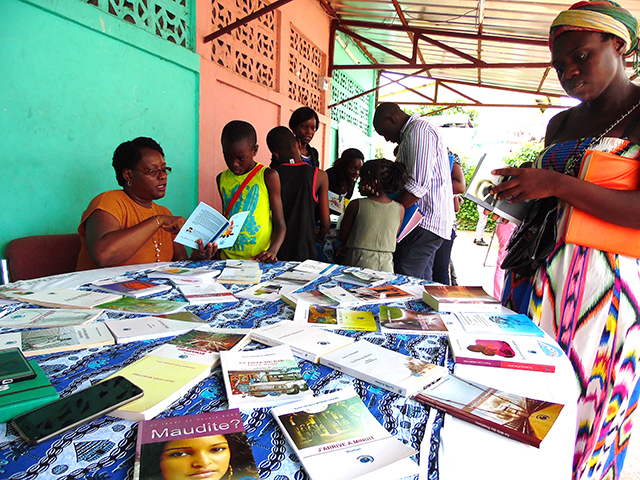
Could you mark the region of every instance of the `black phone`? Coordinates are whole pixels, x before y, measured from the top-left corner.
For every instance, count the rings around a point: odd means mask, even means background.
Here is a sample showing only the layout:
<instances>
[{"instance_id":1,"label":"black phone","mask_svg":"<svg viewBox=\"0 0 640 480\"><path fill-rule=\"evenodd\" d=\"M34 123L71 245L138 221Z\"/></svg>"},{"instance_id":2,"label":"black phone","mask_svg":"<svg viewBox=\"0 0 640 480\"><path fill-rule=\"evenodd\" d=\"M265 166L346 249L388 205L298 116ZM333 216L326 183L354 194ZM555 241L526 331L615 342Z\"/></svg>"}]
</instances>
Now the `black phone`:
<instances>
[{"instance_id":1,"label":"black phone","mask_svg":"<svg viewBox=\"0 0 640 480\"><path fill-rule=\"evenodd\" d=\"M143 396L143 390L122 376L117 376L96 384L86 389L60 399L14 418L11 423L25 440L33 446L66 431L90 421Z\"/></svg>"},{"instance_id":2,"label":"black phone","mask_svg":"<svg viewBox=\"0 0 640 480\"><path fill-rule=\"evenodd\" d=\"M36 377L36 373L28 362L19 348L12 348L10 349L0 350L0 385L5 385L11 383L33 379Z\"/></svg>"}]
</instances>

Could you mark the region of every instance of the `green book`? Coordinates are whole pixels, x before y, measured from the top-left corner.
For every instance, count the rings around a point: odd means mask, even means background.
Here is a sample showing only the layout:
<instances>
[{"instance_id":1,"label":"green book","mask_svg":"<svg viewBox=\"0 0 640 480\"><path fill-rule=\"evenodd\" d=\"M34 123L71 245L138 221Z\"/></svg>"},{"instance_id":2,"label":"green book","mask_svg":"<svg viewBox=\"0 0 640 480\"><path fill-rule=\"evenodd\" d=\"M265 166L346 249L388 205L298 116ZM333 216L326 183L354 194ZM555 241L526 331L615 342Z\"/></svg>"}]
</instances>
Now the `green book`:
<instances>
[{"instance_id":1,"label":"green book","mask_svg":"<svg viewBox=\"0 0 640 480\"><path fill-rule=\"evenodd\" d=\"M33 379L12 383L5 386L6 388L0 391L0 422L6 422L21 414L29 411L58 399L59 395L45 374L34 359L29 362L37 376Z\"/></svg>"},{"instance_id":2,"label":"green book","mask_svg":"<svg viewBox=\"0 0 640 480\"><path fill-rule=\"evenodd\" d=\"M177 312L189 304L186 302L179 302L167 300L163 300L142 298L123 297L121 299L101 304L98 308L115 311L136 313L143 314L161 314L165 315Z\"/></svg>"}]
</instances>

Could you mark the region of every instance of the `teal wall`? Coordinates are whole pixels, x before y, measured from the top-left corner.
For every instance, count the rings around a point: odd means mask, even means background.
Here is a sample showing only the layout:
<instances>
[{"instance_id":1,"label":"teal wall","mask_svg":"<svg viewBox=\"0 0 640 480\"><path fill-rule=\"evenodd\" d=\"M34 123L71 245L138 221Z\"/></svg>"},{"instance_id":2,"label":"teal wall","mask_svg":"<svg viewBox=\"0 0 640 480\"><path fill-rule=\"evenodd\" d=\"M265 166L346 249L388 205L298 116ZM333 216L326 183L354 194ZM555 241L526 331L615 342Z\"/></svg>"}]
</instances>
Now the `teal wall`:
<instances>
[{"instance_id":1,"label":"teal wall","mask_svg":"<svg viewBox=\"0 0 640 480\"><path fill-rule=\"evenodd\" d=\"M17 237L39 234L67 233L76 231L81 214L94 196L106 190L119 188L111 165L111 156L118 143L139 136L151 136L160 143L165 152L167 164L174 168L166 197L158 202L170 208L174 214L188 216L197 203L199 56L194 53L133 26L78 0L0 0L0 176L3 186L0 190L0 205L3 227L0 233L0 256L10 240Z\"/></svg>"}]
</instances>

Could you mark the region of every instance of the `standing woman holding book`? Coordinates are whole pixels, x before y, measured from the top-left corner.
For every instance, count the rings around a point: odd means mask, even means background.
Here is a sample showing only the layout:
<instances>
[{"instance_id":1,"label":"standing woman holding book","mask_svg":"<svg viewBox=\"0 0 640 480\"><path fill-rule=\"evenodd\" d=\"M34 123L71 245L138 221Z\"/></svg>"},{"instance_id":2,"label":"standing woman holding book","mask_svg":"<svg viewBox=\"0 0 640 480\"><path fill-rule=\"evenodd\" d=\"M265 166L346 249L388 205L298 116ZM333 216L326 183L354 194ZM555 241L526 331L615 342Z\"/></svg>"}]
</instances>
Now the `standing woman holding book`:
<instances>
[{"instance_id":1,"label":"standing woman holding book","mask_svg":"<svg viewBox=\"0 0 640 480\"><path fill-rule=\"evenodd\" d=\"M508 273L502 302L516 311L528 314L557 341L567 354L575 370L580 391L578 410L578 428L574 459L574 479L617 479L621 471L638 397L638 360L640 345L640 250L630 255L588 245L593 240L615 239L620 227L629 227L640 236L640 193L636 185L630 190L615 190L579 179L580 166L587 150L605 152L604 162L625 158L631 171L640 159L640 88L630 81L625 70L625 58L633 55L637 72L638 52L637 21L628 11L611 1L584 1L559 14L549 29L552 64L565 91L582 103L557 115L549 123L546 136L546 147L535 162L534 169L498 169L493 173L512 177L492 189L499 197L512 202L551 197L558 198L558 237L553 250L531 277ZM582 245L565 242L561 226L571 206L612 224L602 235L587 232L587 241Z\"/></svg>"}]
</instances>

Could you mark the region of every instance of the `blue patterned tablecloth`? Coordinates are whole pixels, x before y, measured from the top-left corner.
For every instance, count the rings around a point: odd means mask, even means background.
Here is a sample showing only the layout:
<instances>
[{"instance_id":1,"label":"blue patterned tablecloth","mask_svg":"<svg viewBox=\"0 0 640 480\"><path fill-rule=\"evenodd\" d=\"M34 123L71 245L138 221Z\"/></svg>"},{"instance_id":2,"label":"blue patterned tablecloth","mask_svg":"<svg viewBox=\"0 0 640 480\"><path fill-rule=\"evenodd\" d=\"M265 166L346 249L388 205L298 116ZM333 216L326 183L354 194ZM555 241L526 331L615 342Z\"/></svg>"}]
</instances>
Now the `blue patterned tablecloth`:
<instances>
[{"instance_id":1,"label":"blue patterned tablecloth","mask_svg":"<svg viewBox=\"0 0 640 480\"><path fill-rule=\"evenodd\" d=\"M137 427L135 422L105 416L32 448L19 437L9 424L0 422L0 479L61 479L118 480L132 477ZM328 393L352 384L373 414L388 431L401 441L419 450L427 427L429 408L418 403L320 365L298 359L303 374L315 393ZM155 341L137 342L34 357L62 396L81 390L134 362L167 339ZM268 409L242 410L244 424L263 480L300 480L308 478L297 458L274 423ZM251 328L293 318L294 309L282 301L272 302L241 300L235 304L213 304L186 308L215 326ZM445 337L380 334L373 332L339 332L360 338L406 354L452 368ZM229 408L219 365L208 378L197 385L160 416L179 416ZM443 419L442 413L432 411L431 446L428 452L423 450L415 460L429 463L429 480L437 480L437 453L439 432ZM264 281L291 268L293 263L262 264ZM195 267L222 268L224 262L195 263L182 261L179 265ZM331 278L322 277L307 288L337 285ZM421 301L397 303L416 310L429 310ZM183 300L176 288L156 298ZM422 283L419 279L397 276L395 284ZM128 273L131 278L146 278L144 271ZM109 318L123 318L131 315L108 313ZM228 287L235 293L247 286L235 285ZM378 314L378 306L362 307ZM1 333L12 331L1 328Z\"/></svg>"}]
</instances>

